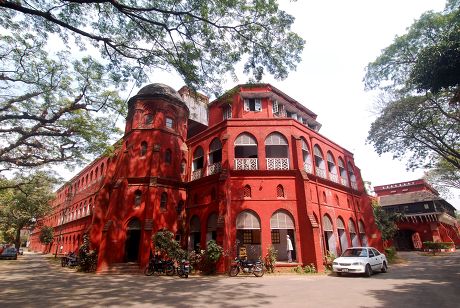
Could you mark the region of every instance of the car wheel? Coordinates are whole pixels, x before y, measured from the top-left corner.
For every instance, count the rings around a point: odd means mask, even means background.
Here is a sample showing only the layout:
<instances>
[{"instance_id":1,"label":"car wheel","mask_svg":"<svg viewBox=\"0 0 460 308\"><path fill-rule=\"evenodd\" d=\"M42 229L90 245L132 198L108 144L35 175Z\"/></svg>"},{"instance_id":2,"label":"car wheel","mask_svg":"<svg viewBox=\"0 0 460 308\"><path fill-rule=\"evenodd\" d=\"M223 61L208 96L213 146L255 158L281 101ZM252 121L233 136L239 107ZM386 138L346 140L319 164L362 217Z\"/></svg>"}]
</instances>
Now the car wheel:
<instances>
[{"instance_id":1,"label":"car wheel","mask_svg":"<svg viewBox=\"0 0 460 308\"><path fill-rule=\"evenodd\" d=\"M372 270L370 265L368 264L367 263L365 270L365 274L364 272L365 277L370 277L372 274Z\"/></svg>"},{"instance_id":2,"label":"car wheel","mask_svg":"<svg viewBox=\"0 0 460 308\"><path fill-rule=\"evenodd\" d=\"M386 273L388 270L388 268L386 262L384 261L382 265L381 271L382 273Z\"/></svg>"}]
</instances>

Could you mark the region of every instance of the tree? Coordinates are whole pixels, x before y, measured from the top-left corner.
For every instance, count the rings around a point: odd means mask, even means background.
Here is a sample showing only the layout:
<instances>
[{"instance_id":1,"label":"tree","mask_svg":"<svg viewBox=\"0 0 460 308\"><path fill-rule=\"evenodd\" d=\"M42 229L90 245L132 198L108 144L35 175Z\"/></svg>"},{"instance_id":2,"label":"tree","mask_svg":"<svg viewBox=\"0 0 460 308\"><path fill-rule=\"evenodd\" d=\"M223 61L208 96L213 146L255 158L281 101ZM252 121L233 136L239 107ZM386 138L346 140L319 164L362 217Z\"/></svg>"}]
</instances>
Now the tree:
<instances>
[{"instance_id":1,"label":"tree","mask_svg":"<svg viewBox=\"0 0 460 308\"><path fill-rule=\"evenodd\" d=\"M278 79L286 78L289 70L295 69L304 45L304 40L290 30L294 18L278 8L277 0L259 1L194 0L182 1L115 1L111 0L81 1L72 0L26 1L0 1L0 86L0 139L5 145L0 150L0 170L21 167L26 168L69 161L80 163L90 154L99 154L106 150L109 136L117 132L115 124L118 114L124 115L125 103L118 98L117 90L124 90L128 82L134 82L138 85L147 80L148 74L157 69L174 70L193 88L215 93L220 91L223 78L227 73L235 79L235 66L244 60L244 71L252 74L259 81L266 71Z\"/></svg>"},{"instance_id":2,"label":"tree","mask_svg":"<svg viewBox=\"0 0 460 308\"><path fill-rule=\"evenodd\" d=\"M51 246L50 244L53 242L54 238L54 228L50 226L43 226L40 231L39 239L41 243L45 245L50 245L50 247L49 247L51 250Z\"/></svg>"},{"instance_id":3,"label":"tree","mask_svg":"<svg viewBox=\"0 0 460 308\"><path fill-rule=\"evenodd\" d=\"M442 162L455 169L460 169L460 99L460 13L460 0L449 0L443 12L426 12L409 28L406 34L396 37L393 43L382 51L381 55L373 62L368 65L364 80L366 89L379 89L384 92L383 99L379 107L377 119L372 123L367 139L374 147L379 154L390 152L397 158L409 156L408 167L432 167Z\"/></svg>"},{"instance_id":4,"label":"tree","mask_svg":"<svg viewBox=\"0 0 460 308\"><path fill-rule=\"evenodd\" d=\"M449 196L450 194L449 189L453 188L456 189L460 189L460 170L454 167L450 164L444 161L445 160L440 160L435 164L434 168L430 169L425 173L424 178L437 190L444 196Z\"/></svg>"},{"instance_id":5,"label":"tree","mask_svg":"<svg viewBox=\"0 0 460 308\"><path fill-rule=\"evenodd\" d=\"M50 202L54 197L52 190L57 181L50 174L43 172L37 172L26 178L22 175L17 176L11 180L8 180L10 188L6 189L0 190L0 229L3 231L14 230L16 247L19 248L20 242L20 230L25 227L33 227L38 220L43 217L51 211Z\"/></svg>"},{"instance_id":6,"label":"tree","mask_svg":"<svg viewBox=\"0 0 460 308\"><path fill-rule=\"evenodd\" d=\"M382 236L382 240L386 243L389 240L393 239L397 232L398 231L397 222L401 217L401 213L390 213L386 211L382 208L378 202L374 201L372 202L373 212L374 216L377 227L380 231Z\"/></svg>"}]
</instances>

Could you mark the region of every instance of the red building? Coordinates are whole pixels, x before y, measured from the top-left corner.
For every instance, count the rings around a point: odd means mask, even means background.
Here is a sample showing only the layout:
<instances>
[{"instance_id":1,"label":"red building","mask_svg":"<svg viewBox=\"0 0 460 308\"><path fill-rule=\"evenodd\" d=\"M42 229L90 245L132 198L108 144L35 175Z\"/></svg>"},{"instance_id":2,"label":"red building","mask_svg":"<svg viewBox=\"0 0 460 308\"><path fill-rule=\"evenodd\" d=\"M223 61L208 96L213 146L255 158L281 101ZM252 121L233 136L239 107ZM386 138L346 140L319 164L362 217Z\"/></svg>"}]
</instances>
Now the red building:
<instances>
[{"instance_id":1,"label":"red building","mask_svg":"<svg viewBox=\"0 0 460 308\"><path fill-rule=\"evenodd\" d=\"M393 241L393 245L399 250L412 250L422 248L422 242L428 241L437 242L453 242L456 246L460 246L460 228L455 213L455 208L445 200L439 196L439 193L423 180L417 180L413 181L373 187L378 197L381 206L389 213L397 212L403 214L403 218L397 223L399 229Z\"/></svg>"},{"instance_id":2,"label":"red building","mask_svg":"<svg viewBox=\"0 0 460 308\"><path fill-rule=\"evenodd\" d=\"M53 213L43 222L55 227L56 238L53 249L62 245L64 252L77 249L85 232L89 234L93 247L99 250L98 270L111 264L130 261L138 262L141 267L147 264L151 249L151 236L158 230L166 228L174 232L183 245L191 250L205 247L208 240L213 239L231 254L235 254L239 247L244 245L250 258L264 256L272 244L278 251L278 260L287 261L286 235L290 235L294 248L294 261L301 264L313 264L322 271L326 250L337 254L349 246L367 245L381 247L381 237L374 223L370 201L351 153L318 132L321 126L316 120L317 115L295 100L269 84L239 85L210 103L204 95L191 93L185 86L178 91L161 84L152 84L143 88L130 100L125 132L112 157L100 157L58 190ZM32 234L31 247L35 250L43 250L36 231ZM220 270L226 269L223 261Z\"/></svg>"}]
</instances>

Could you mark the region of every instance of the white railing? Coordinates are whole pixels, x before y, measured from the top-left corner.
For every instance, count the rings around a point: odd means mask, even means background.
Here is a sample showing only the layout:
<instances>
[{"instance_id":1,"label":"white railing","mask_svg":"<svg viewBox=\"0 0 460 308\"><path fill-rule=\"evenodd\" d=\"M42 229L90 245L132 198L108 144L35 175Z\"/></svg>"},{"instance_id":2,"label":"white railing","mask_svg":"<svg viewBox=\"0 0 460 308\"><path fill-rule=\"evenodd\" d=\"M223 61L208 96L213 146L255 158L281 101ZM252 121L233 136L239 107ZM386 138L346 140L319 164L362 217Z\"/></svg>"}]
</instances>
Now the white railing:
<instances>
[{"instance_id":1,"label":"white railing","mask_svg":"<svg viewBox=\"0 0 460 308\"><path fill-rule=\"evenodd\" d=\"M192 173L191 178L192 182L194 180L200 179L202 176L202 169L197 169L199 170L194 170Z\"/></svg>"},{"instance_id":2,"label":"white railing","mask_svg":"<svg viewBox=\"0 0 460 308\"><path fill-rule=\"evenodd\" d=\"M341 184L344 186L348 186L346 187L350 186L348 184L348 180L345 178L341 178Z\"/></svg>"},{"instance_id":3,"label":"white railing","mask_svg":"<svg viewBox=\"0 0 460 308\"><path fill-rule=\"evenodd\" d=\"M217 162L217 163L212 164L207 167L207 175L210 175L218 173L221 171L221 162Z\"/></svg>"},{"instance_id":4,"label":"white railing","mask_svg":"<svg viewBox=\"0 0 460 308\"><path fill-rule=\"evenodd\" d=\"M352 181L351 184L351 186L354 190L358 190L358 186L357 183Z\"/></svg>"},{"instance_id":5,"label":"white railing","mask_svg":"<svg viewBox=\"0 0 460 308\"><path fill-rule=\"evenodd\" d=\"M311 163L305 162L304 163L304 170L308 173L313 174L313 167Z\"/></svg>"},{"instance_id":6,"label":"white railing","mask_svg":"<svg viewBox=\"0 0 460 308\"><path fill-rule=\"evenodd\" d=\"M237 170L258 170L258 159L256 158L235 158L234 161L234 169Z\"/></svg>"},{"instance_id":7,"label":"white railing","mask_svg":"<svg viewBox=\"0 0 460 308\"><path fill-rule=\"evenodd\" d=\"M317 168L316 169L316 175L325 179L327 179L326 172L326 170L325 169Z\"/></svg>"},{"instance_id":8,"label":"white railing","mask_svg":"<svg viewBox=\"0 0 460 308\"><path fill-rule=\"evenodd\" d=\"M329 176L330 180L336 183L339 183L339 179L337 174L331 173L329 173Z\"/></svg>"},{"instance_id":9,"label":"white railing","mask_svg":"<svg viewBox=\"0 0 460 308\"><path fill-rule=\"evenodd\" d=\"M289 159L287 158L266 158L267 164L267 170L289 170Z\"/></svg>"}]
</instances>

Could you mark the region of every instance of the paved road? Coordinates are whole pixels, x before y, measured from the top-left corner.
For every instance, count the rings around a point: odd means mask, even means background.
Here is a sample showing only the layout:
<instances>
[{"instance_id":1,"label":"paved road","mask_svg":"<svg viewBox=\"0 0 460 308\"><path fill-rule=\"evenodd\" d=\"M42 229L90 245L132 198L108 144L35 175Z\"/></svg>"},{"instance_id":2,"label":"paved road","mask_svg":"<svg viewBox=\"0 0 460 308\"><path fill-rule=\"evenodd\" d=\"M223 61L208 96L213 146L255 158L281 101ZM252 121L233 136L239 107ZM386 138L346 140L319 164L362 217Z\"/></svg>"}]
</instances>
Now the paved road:
<instances>
[{"instance_id":1,"label":"paved road","mask_svg":"<svg viewBox=\"0 0 460 308\"><path fill-rule=\"evenodd\" d=\"M266 275L261 278L250 276L232 278L223 276L211 277L192 277L188 279L180 279L176 277L150 277L135 275L106 276L76 273L68 269L64 269L57 265L52 265L40 254L27 254L16 261L0 260L0 307L179 307L367 307L437 307L460 307L460 252L447 256L431 257L421 256L415 253L405 253L401 255L409 261L404 264L391 267L388 273L375 275L370 278L358 277L337 277L330 275L309 276L305 275Z\"/></svg>"}]
</instances>

